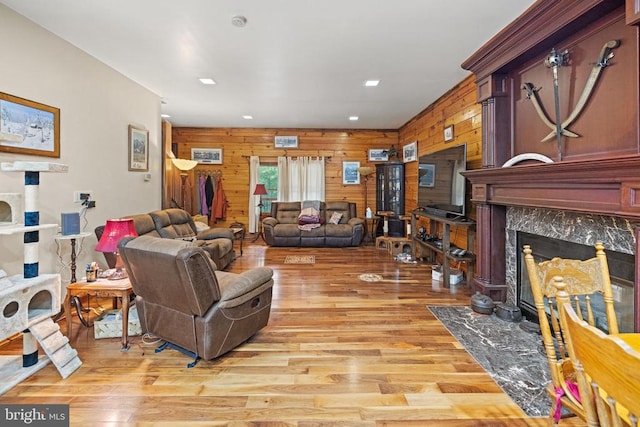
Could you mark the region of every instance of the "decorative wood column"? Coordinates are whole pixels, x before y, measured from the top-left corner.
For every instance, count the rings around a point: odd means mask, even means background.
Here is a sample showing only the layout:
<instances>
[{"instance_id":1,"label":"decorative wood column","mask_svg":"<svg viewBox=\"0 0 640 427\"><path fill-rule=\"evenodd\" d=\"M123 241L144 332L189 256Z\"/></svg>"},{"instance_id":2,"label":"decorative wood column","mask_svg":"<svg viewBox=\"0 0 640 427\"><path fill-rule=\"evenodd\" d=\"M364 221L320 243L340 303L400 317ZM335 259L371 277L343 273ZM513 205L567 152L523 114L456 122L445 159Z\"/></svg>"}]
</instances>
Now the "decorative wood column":
<instances>
[{"instance_id":1,"label":"decorative wood column","mask_svg":"<svg viewBox=\"0 0 640 427\"><path fill-rule=\"evenodd\" d=\"M506 219L506 207L487 204L486 187L474 184L472 188L472 200L476 203L477 225L477 243L478 247L476 276L474 276L473 289L498 301L505 301L507 296L507 287L505 283L505 236L504 231ZM510 133L510 126L511 120L508 99L508 77L498 73L478 82L478 102L482 102L482 124L483 140L482 163L483 169L499 167L511 157L512 150Z\"/></svg>"}]
</instances>

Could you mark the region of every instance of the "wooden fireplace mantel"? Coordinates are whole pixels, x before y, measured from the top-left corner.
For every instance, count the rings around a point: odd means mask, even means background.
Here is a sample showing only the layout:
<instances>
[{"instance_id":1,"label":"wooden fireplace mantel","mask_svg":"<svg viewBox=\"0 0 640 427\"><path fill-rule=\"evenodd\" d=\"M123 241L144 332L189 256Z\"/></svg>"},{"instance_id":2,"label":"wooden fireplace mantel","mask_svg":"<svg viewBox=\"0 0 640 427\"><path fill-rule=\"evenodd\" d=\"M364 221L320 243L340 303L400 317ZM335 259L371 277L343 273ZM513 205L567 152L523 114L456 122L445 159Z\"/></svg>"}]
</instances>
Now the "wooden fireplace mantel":
<instances>
[{"instance_id":1,"label":"wooden fireplace mantel","mask_svg":"<svg viewBox=\"0 0 640 427\"><path fill-rule=\"evenodd\" d=\"M468 171L463 174L472 184L472 201L476 203L511 206L543 207L553 209L618 216L633 219L640 220L640 155L595 160L529 164L498 168L488 168Z\"/></svg>"},{"instance_id":2,"label":"wooden fireplace mantel","mask_svg":"<svg viewBox=\"0 0 640 427\"><path fill-rule=\"evenodd\" d=\"M471 170L463 174L472 184L471 199L474 203L477 224L475 289L495 300L505 301L507 288L505 272L505 229L507 208L511 206L535 207L625 218L640 221L640 103L639 92L640 72L637 65L640 58L640 8L637 0L539 0L467 59L461 66L475 74L478 100L482 107L482 169ZM556 143L558 150L540 144L541 139L548 131L522 92L523 82L533 82L539 87L550 88L550 72L544 61L552 48L567 49L572 53L571 73L562 73L559 100L565 104L561 112L564 120L574 108L577 95L585 85L593 66L591 56L608 40L620 40L620 47L615 54L615 66L608 69L607 79L600 81L594 96L572 125L581 138L569 141L567 137ZM537 153L552 159L555 163L523 162L507 167L501 167L508 160L529 153ZM636 256L636 329L640 329L640 264ZM553 106L554 97L547 92L539 92L545 106ZM640 227L636 227L636 241L640 241Z\"/></svg>"}]
</instances>

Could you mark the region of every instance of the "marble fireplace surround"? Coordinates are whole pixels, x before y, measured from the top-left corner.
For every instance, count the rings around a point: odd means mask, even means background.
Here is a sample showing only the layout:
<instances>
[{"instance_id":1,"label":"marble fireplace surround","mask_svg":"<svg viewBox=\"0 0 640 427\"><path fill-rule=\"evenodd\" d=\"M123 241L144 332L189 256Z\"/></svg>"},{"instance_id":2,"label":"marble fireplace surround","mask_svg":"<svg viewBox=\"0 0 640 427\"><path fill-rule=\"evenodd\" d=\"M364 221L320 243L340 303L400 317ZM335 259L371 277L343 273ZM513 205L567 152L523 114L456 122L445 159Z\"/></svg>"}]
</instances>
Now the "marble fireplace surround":
<instances>
[{"instance_id":1,"label":"marble fireplace surround","mask_svg":"<svg viewBox=\"0 0 640 427\"><path fill-rule=\"evenodd\" d=\"M505 280L507 287L507 300L510 304L517 305L518 253L523 249L517 246L517 232L524 232L554 239L585 245L592 246L599 241L603 242L606 251L614 251L634 255L636 246L635 231L634 223L626 219L617 217L587 214L541 208L513 207L508 207L506 213L505 240L506 268Z\"/></svg>"}]
</instances>

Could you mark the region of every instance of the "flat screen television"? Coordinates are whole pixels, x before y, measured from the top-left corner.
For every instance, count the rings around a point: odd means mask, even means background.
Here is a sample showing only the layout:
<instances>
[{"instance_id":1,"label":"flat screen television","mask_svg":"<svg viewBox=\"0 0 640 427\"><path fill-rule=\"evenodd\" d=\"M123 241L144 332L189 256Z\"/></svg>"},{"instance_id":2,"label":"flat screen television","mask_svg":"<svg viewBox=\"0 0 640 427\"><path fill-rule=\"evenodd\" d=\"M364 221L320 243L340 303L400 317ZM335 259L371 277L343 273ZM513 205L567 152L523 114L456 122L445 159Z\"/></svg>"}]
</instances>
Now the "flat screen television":
<instances>
[{"instance_id":1,"label":"flat screen television","mask_svg":"<svg viewBox=\"0 0 640 427\"><path fill-rule=\"evenodd\" d=\"M460 173L466 170L466 145L462 144L424 155L419 157L418 186L417 206L430 214L446 217L465 216L465 194L466 188L465 177Z\"/></svg>"}]
</instances>

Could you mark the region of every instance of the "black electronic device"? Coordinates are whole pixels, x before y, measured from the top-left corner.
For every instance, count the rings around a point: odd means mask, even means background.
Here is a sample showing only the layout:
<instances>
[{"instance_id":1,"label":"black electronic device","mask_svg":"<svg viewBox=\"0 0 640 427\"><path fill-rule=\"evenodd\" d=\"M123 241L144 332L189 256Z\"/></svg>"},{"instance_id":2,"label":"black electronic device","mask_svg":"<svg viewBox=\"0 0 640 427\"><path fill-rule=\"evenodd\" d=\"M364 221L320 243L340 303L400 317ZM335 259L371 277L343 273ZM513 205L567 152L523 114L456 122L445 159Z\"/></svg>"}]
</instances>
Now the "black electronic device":
<instances>
[{"instance_id":1,"label":"black electronic device","mask_svg":"<svg viewBox=\"0 0 640 427\"><path fill-rule=\"evenodd\" d=\"M420 209L429 214L445 217L459 217L465 215L466 182L464 176L460 173L466 170L466 144L462 144L424 155L419 157L418 176L418 195L417 204Z\"/></svg>"}]
</instances>

